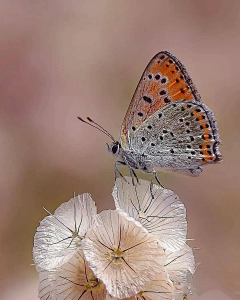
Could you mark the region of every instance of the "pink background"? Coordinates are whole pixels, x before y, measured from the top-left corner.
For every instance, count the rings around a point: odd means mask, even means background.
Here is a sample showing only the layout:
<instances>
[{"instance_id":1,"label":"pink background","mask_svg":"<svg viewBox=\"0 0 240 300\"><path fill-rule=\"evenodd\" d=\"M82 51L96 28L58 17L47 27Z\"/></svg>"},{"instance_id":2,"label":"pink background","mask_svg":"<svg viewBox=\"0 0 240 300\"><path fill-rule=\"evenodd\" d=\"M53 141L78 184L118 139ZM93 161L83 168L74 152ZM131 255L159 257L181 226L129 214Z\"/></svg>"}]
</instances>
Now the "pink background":
<instances>
[{"instance_id":1,"label":"pink background","mask_svg":"<svg viewBox=\"0 0 240 300\"><path fill-rule=\"evenodd\" d=\"M54 0L6 0L0 2L0 180L1 199L0 238L0 263L1 299L37 300L37 274L32 263L32 252L33 236L40 220L47 215L42 206L53 212L62 202L69 200L75 193L90 192L97 203L99 210L113 207L111 192L114 182L114 160L107 152L105 143L110 141L107 137L77 120L76 116L91 116L118 138L121 123L140 76L150 59L158 52L164 49L168 50L178 57L188 69L204 101L215 112L222 141L221 151L224 157L223 164L206 167L201 176L197 178L159 173L162 183L176 192L187 207L188 221L188 237L196 239L189 244L200 249L195 251L197 262L201 262L195 275L194 282L201 300L225 300L240 297L240 240L239 236L240 222L239 137L240 121L239 99L240 91L240 1L228 1L184 0L180 1L154 0L143 1L137 0L106 1Z\"/></svg>"}]
</instances>

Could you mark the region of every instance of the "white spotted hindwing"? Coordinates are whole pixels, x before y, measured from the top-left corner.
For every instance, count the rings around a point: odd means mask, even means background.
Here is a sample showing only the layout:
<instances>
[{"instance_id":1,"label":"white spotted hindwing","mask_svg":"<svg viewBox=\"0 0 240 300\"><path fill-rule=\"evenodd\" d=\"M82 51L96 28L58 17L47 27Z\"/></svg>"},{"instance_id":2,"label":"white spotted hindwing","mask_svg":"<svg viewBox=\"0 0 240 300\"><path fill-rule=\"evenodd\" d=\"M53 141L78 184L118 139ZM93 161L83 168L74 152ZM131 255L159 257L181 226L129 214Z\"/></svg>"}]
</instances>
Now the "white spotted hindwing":
<instances>
[{"instance_id":1,"label":"white spotted hindwing","mask_svg":"<svg viewBox=\"0 0 240 300\"><path fill-rule=\"evenodd\" d=\"M162 51L153 58L148 65L143 74L132 99L122 125L121 132L121 144L124 149L131 150L147 155L153 166L158 166L163 168L179 170L193 168L197 167L206 163L220 161L221 157L218 147L220 142L215 117L211 111L202 101L192 81L185 68L179 60L167 51Z\"/></svg>"}]
</instances>

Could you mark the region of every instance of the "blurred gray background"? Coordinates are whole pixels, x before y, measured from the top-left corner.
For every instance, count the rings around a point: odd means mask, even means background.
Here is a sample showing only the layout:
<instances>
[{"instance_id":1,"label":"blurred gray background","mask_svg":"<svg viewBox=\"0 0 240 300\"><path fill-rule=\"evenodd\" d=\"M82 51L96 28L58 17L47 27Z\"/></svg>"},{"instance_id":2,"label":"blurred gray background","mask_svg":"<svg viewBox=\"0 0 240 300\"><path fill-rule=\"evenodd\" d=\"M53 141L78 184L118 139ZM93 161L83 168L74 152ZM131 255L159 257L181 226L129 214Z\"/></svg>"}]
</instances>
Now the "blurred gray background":
<instances>
[{"instance_id":1,"label":"blurred gray background","mask_svg":"<svg viewBox=\"0 0 240 300\"><path fill-rule=\"evenodd\" d=\"M119 1L33 0L5 0L0 2L0 159L1 216L0 221L0 265L1 299L37 300L37 273L32 265L32 253L33 237L40 220L46 216L45 207L52 212L63 202L68 200L76 193L90 192L97 203L99 211L114 207L111 192L114 182L114 160L107 152L105 143L110 140L101 133L77 120L76 116L90 116L118 138L121 123L140 77L149 60L158 52L165 49L173 53L183 62L193 79L204 101L214 112L217 118L222 144L221 151L224 157L223 164L206 167L200 177L195 178L159 173L162 183L176 192L187 207L188 225L188 237L196 239L189 244L199 249L195 253L197 262L201 262L193 280L201 300L240 298L240 240L239 236L240 222L239 138L240 122L240 61L239 57L240 39L240 1L209 1L203 0L187 1L123 0Z\"/></svg>"}]
</instances>

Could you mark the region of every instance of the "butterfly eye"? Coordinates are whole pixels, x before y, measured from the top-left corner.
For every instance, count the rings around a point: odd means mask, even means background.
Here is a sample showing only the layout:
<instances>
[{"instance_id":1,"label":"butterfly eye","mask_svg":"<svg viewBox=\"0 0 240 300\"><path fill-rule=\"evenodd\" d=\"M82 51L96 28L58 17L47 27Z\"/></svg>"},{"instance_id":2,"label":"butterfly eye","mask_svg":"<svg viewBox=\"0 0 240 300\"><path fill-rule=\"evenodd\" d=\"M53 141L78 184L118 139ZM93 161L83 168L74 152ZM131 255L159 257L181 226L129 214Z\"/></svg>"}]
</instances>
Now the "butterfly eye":
<instances>
[{"instance_id":1,"label":"butterfly eye","mask_svg":"<svg viewBox=\"0 0 240 300\"><path fill-rule=\"evenodd\" d=\"M116 153L118 150L118 145L114 145L112 148L112 153L115 154L116 154Z\"/></svg>"}]
</instances>

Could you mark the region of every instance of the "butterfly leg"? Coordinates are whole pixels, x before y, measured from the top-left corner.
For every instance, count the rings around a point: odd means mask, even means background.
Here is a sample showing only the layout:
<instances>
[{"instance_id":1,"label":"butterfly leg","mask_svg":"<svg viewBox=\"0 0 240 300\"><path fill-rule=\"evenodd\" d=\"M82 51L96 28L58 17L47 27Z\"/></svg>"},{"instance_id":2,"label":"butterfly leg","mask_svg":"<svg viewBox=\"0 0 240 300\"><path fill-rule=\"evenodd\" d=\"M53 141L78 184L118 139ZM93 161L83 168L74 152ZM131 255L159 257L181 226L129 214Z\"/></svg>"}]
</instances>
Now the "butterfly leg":
<instances>
[{"instance_id":1,"label":"butterfly leg","mask_svg":"<svg viewBox=\"0 0 240 300\"><path fill-rule=\"evenodd\" d=\"M159 185L163 188L165 187L161 184L161 183L159 179L156 171L154 170L153 169L153 174L155 178L155 179Z\"/></svg>"},{"instance_id":2,"label":"butterfly leg","mask_svg":"<svg viewBox=\"0 0 240 300\"><path fill-rule=\"evenodd\" d=\"M133 168L129 167L130 174L132 178L132 182L134 186L136 186L135 183L135 179L138 185L139 184L139 180L136 173Z\"/></svg>"},{"instance_id":3,"label":"butterfly leg","mask_svg":"<svg viewBox=\"0 0 240 300\"><path fill-rule=\"evenodd\" d=\"M118 166L121 165L126 165L126 163L125 162L117 161L116 160L114 168L115 170L115 182L117 178L117 174L118 174L123 178L126 183L127 181L122 174L118 169Z\"/></svg>"},{"instance_id":4,"label":"butterfly leg","mask_svg":"<svg viewBox=\"0 0 240 300\"><path fill-rule=\"evenodd\" d=\"M154 178L152 178L150 182L150 192L152 200L154 200L153 189L153 182Z\"/></svg>"}]
</instances>

